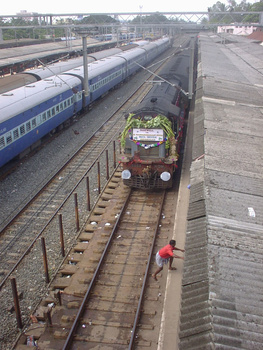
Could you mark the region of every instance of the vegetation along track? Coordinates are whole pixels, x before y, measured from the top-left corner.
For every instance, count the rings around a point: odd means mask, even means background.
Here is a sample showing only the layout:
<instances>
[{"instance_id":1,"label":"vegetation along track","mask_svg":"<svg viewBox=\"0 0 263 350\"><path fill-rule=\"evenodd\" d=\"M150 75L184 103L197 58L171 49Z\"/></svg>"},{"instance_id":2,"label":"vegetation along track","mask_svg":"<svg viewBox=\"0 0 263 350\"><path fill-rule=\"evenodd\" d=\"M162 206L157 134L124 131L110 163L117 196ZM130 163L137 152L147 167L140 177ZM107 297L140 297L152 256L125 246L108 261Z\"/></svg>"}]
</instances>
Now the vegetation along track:
<instances>
[{"instance_id":1,"label":"vegetation along track","mask_svg":"<svg viewBox=\"0 0 263 350\"><path fill-rule=\"evenodd\" d=\"M30 325L19 340L16 349L20 349L20 345L25 344L29 336L35 339L40 350L67 349L114 349L114 350L139 348L156 349L158 341L158 332L161 321L161 313L158 307L162 301L164 292L152 277L154 257L159 246L167 243L173 232L174 205L176 201L176 190L150 192L138 190L132 190L122 184L120 171L116 171L79 235L78 240L59 270L57 275L50 286L48 295L37 309L34 315L36 321Z\"/></svg>"}]
</instances>

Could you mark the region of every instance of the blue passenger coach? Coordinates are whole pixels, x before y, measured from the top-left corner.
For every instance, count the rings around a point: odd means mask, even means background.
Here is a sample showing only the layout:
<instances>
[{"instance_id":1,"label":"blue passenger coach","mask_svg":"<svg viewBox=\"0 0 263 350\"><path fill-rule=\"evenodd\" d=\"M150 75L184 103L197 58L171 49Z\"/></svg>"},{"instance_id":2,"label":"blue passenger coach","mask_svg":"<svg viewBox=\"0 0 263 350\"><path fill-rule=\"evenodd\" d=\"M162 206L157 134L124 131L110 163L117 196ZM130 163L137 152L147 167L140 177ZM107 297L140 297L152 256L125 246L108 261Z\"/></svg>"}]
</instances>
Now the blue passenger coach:
<instances>
[{"instance_id":1,"label":"blue passenger coach","mask_svg":"<svg viewBox=\"0 0 263 350\"><path fill-rule=\"evenodd\" d=\"M37 141L82 109L82 85L80 79L72 76L63 76L63 82L59 77L55 77L22 87L1 95L0 99L1 113L0 118L1 122L0 127L0 167Z\"/></svg>"},{"instance_id":2,"label":"blue passenger coach","mask_svg":"<svg viewBox=\"0 0 263 350\"><path fill-rule=\"evenodd\" d=\"M55 75L48 78L7 92L0 95L0 167L22 152L51 131L82 110L133 74L142 66L147 64L169 47L169 39L165 38L152 43L105 58L88 64L88 74L89 94L84 94L84 72L83 65L56 76Z\"/></svg>"}]
</instances>

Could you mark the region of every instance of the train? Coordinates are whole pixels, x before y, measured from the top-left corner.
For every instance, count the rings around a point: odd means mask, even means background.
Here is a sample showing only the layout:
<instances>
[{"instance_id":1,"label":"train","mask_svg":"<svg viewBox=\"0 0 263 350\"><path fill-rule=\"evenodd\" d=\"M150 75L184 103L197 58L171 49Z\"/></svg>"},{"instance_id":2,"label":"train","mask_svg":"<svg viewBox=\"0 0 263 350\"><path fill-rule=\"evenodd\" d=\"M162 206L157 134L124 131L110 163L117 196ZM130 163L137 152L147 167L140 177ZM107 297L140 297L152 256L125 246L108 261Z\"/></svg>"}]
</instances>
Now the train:
<instances>
[{"instance_id":1,"label":"train","mask_svg":"<svg viewBox=\"0 0 263 350\"><path fill-rule=\"evenodd\" d=\"M160 189L167 189L172 187L175 172L177 168L183 140L183 130L185 118L187 114L189 106L188 92L188 84L190 57L189 50L185 49L178 55L174 55L160 73L154 80L151 89L138 105L131 108L126 115L126 125L120 136L121 150L119 162L122 168L122 175L123 183L128 186L145 190Z\"/></svg>"},{"instance_id":2,"label":"train","mask_svg":"<svg viewBox=\"0 0 263 350\"><path fill-rule=\"evenodd\" d=\"M0 94L38 81L64 72L75 68L83 64L83 57L76 57L78 58L65 59L58 62L52 62L44 66L39 67L21 72L16 74L5 76L0 79ZM147 45L150 41L142 40L138 40L131 44L99 51L97 52L87 54L87 63L91 63L99 60L122 52L136 47L141 46Z\"/></svg>"},{"instance_id":3,"label":"train","mask_svg":"<svg viewBox=\"0 0 263 350\"><path fill-rule=\"evenodd\" d=\"M100 41L109 41L117 38L117 34L119 40L128 40L142 38L142 34L140 33L135 34L137 33L129 32L131 33L126 33L110 34L112 33L106 34L101 34L95 35L95 39L99 40Z\"/></svg>"},{"instance_id":4,"label":"train","mask_svg":"<svg viewBox=\"0 0 263 350\"><path fill-rule=\"evenodd\" d=\"M170 47L170 42L169 38L165 37L156 41L105 58L88 64L88 79L89 93L85 92L84 85L84 67L80 66L73 69L9 91L0 95L0 167L19 155L69 119L86 109L96 100L137 72L141 67L146 65Z\"/></svg>"}]
</instances>

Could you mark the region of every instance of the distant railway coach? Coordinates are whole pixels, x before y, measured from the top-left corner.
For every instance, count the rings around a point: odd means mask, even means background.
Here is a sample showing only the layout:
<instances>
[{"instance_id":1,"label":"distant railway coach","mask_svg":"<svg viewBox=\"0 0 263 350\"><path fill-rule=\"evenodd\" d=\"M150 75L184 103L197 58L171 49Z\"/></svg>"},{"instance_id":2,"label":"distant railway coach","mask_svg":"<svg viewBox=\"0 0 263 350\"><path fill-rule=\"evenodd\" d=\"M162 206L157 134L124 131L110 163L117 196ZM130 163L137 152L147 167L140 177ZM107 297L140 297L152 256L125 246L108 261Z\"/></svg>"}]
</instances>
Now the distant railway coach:
<instances>
[{"instance_id":1,"label":"distant railway coach","mask_svg":"<svg viewBox=\"0 0 263 350\"><path fill-rule=\"evenodd\" d=\"M127 117L127 122L121 136L121 149L120 162L122 166L122 177L125 185L132 187L146 189L161 188L163 189L172 187L173 183L173 175L177 166L183 135L184 120L188 104L188 100L185 94L182 93L181 83L174 73L167 73L160 75L160 82L155 82L152 88L140 104L132 109Z\"/></svg>"}]
</instances>

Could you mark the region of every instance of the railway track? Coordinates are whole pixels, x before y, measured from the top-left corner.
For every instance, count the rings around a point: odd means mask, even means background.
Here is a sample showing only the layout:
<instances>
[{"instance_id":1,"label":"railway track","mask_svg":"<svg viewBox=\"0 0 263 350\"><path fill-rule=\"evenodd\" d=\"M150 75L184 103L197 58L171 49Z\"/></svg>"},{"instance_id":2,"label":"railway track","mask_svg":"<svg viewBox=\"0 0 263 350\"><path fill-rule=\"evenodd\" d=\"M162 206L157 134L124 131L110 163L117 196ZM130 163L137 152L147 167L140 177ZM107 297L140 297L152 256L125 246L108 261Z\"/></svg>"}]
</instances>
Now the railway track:
<instances>
[{"instance_id":1,"label":"railway track","mask_svg":"<svg viewBox=\"0 0 263 350\"><path fill-rule=\"evenodd\" d=\"M35 320L27 329L17 344L16 349L20 350L29 337L35 340L39 349L43 350L64 349L112 349L116 350L141 348L156 349L161 316L159 307L163 300L164 292L152 277L154 257L158 247L166 243L172 235L174 214L173 207L176 200L177 190L173 189L166 191L146 192L138 190L131 190L122 184L120 172L116 171L90 216L89 220L80 233L77 242L60 268L56 277L50 285L50 293L42 302L34 314Z\"/></svg>"}]
</instances>

